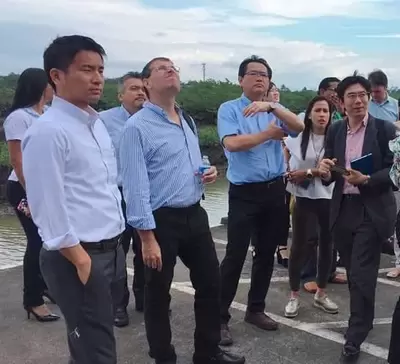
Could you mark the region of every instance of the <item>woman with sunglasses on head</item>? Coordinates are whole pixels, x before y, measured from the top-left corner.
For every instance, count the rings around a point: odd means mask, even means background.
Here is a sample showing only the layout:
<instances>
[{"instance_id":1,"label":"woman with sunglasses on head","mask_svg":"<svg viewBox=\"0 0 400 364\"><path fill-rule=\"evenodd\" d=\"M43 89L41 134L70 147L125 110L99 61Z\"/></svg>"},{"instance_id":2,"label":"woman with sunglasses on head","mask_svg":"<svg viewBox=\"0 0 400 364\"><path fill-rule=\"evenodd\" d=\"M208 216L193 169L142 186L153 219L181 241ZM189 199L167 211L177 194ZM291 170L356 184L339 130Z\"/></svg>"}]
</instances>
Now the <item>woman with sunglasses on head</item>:
<instances>
[{"instance_id":1,"label":"woman with sunglasses on head","mask_svg":"<svg viewBox=\"0 0 400 364\"><path fill-rule=\"evenodd\" d=\"M45 110L47 103L51 100L53 93L44 70L36 68L29 68L22 72L18 80L10 112L4 123L4 129L9 151L10 160L13 170L8 180L7 187L7 197L15 212L24 230L27 240L23 264L23 304L29 318L31 314L40 322L45 322L59 320L59 316L52 313L45 304L43 296L54 302L46 289L45 283L41 275L39 264L39 255L42 245L42 241L38 233L38 229L30 217L29 206L26 200L25 183L22 167L22 161L21 142L27 129L35 122Z\"/></svg>"},{"instance_id":2,"label":"woman with sunglasses on head","mask_svg":"<svg viewBox=\"0 0 400 364\"><path fill-rule=\"evenodd\" d=\"M329 299L325 291L330 274L333 248L329 224L330 203L334 186L324 186L321 181L318 169L319 162L324 156L325 135L330 124L333 107L324 96L317 96L309 104L305 114L305 130L296 138L288 137L285 141L286 148L290 154L287 190L295 197L295 201L292 218L292 244L289 262L289 280L291 291L290 299L284 310L285 317L293 318L298 315L300 305L299 298L301 271L307 258L314 248L314 241L309 239L315 228L316 223L319 231L318 248L318 258L317 291L314 297L314 306L334 315L338 310L337 305Z\"/></svg>"}]
</instances>

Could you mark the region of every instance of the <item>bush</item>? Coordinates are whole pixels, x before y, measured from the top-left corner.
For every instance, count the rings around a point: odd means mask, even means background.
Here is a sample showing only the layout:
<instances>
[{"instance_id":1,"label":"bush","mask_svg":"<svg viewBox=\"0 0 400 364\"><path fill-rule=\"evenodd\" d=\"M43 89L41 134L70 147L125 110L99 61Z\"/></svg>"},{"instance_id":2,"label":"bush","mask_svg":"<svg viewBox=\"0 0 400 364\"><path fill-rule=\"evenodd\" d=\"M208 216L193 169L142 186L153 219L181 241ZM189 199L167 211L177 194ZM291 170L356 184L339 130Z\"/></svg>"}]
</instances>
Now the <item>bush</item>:
<instances>
[{"instance_id":1,"label":"bush","mask_svg":"<svg viewBox=\"0 0 400 364\"><path fill-rule=\"evenodd\" d=\"M219 139L216 126L209 125L207 126L199 127L198 132L199 138L199 142L200 146L210 147L219 145Z\"/></svg>"},{"instance_id":2,"label":"bush","mask_svg":"<svg viewBox=\"0 0 400 364\"><path fill-rule=\"evenodd\" d=\"M1 142L0 143L0 166L10 166L9 160L9 156L7 144L7 143L3 141Z\"/></svg>"}]
</instances>

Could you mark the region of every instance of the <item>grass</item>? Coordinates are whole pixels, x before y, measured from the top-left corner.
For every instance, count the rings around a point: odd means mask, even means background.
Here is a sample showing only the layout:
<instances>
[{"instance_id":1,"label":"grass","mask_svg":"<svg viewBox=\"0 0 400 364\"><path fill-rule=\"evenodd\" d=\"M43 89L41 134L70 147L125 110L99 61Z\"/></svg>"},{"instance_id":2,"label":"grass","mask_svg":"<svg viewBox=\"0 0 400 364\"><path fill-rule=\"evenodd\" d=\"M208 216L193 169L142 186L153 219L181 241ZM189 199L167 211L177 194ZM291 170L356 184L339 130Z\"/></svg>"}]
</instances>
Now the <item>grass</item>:
<instances>
[{"instance_id":1,"label":"grass","mask_svg":"<svg viewBox=\"0 0 400 364\"><path fill-rule=\"evenodd\" d=\"M212 125L206 125L208 126L203 126L198 128L199 142L200 146L210 147L219 145L219 139L217 131L217 127Z\"/></svg>"},{"instance_id":2,"label":"grass","mask_svg":"<svg viewBox=\"0 0 400 364\"><path fill-rule=\"evenodd\" d=\"M8 166L10 165L9 160L9 155L8 151L7 144L5 141L1 141L3 142L0 142L0 166Z\"/></svg>"}]
</instances>

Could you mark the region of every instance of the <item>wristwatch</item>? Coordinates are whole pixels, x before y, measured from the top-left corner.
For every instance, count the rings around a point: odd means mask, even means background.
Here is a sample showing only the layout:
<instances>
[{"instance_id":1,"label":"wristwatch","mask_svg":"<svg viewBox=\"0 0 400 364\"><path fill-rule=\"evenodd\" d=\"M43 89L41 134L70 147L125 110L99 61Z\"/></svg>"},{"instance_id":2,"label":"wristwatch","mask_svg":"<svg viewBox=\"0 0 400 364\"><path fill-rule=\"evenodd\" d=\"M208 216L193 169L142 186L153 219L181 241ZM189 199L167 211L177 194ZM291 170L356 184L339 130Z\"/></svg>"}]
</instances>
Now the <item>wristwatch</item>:
<instances>
[{"instance_id":1,"label":"wristwatch","mask_svg":"<svg viewBox=\"0 0 400 364\"><path fill-rule=\"evenodd\" d=\"M311 169L307 169L306 173L306 177L310 179L314 178L313 177L313 174Z\"/></svg>"},{"instance_id":2,"label":"wristwatch","mask_svg":"<svg viewBox=\"0 0 400 364\"><path fill-rule=\"evenodd\" d=\"M270 107L269 113L270 112L272 112L277 108L277 104L274 102L271 103L269 103Z\"/></svg>"},{"instance_id":3,"label":"wristwatch","mask_svg":"<svg viewBox=\"0 0 400 364\"><path fill-rule=\"evenodd\" d=\"M367 174L367 179L361 184L364 185L368 185L369 182L371 177L368 175Z\"/></svg>"}]
</instances>

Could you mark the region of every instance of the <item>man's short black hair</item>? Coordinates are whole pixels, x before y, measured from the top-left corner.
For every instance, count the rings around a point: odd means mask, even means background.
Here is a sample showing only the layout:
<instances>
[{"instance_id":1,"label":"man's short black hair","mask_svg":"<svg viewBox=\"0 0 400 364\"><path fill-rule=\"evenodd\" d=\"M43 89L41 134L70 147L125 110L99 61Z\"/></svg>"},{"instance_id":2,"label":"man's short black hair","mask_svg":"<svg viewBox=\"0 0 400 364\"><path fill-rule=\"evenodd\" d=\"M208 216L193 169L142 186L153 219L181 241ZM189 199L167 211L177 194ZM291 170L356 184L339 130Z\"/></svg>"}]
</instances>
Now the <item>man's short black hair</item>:
<instances>
[{"instance_id":1,"label":"man's short black hair","mask_svg":"<svg viewBox=\"0 0 400 364\"><path fill-rule=\"evenodd\" d=\"M49 79L49 82L55 90L55 86L50 77L50 69L58 69L65 72L73 62L76 55L82 51L91 51L99 54L103 59L106 54L102 46L89 37L78 35L73 35L69 36L64 36L56 38L46 49L43 56L44 64L44 69Z\"/></svg>"},{"instance_id":2,"label":"man's short black hair","mask_svg":"<svg viewBox=\"0 0 400 364\"><path fill-rule=\"evenodd\" d=\"M249 63L259 63L263 65L267 68L267 72L270 80L272 79L272 70L271 68L265 59L260 57L256 55L253 55L249 57L242 61L239 67L238 74L239 77L244 77L247 71L247 67Z\"/></svg>"},{"instance_id":3,"label":"man's short black hair","mask_svg":"<svg viewBox=\"0 0 400 364\"><path fill-rule=\"evenodd\" d=\"M365 90L369 95L371 91L371 86L369 81L364 77L360 75L359 75L357 71L355 71L353 75L345 78L338 84L337 90L337 94L340 100L344 102L344 95L347 89L352 86L358 84L360 84Z\"/></svg>"},{"instance_id":4,"label":"man's short black hair","mask_svg":"<svg viewBox=\"0 0 400 364\"><path fill-rule=\"evenodd\" d=\"M320 83L318 87L318 93L320 93L320 89L321 90L325 91L329 89L331 83L339 83L340 81L341 80L336 77L325 77Z\"/></svg>"},{"instance_id":5,"label":"man's short black hair","mask_svg":"<svg viewBox=\"0 0 400 364\"><path fill-rule=\"evenodd\" d=\"M151 73L151 68L152 64L156 61L164 61L171 62L171 60L169 58L165 57L156 57L152 59L144 66L144 67L141 73L142 74L142 78L146 78L150 77Z\"/></svg>"},{"instance_id":6,"label":"man's short black hair","mask_svg":"<svg viewBox=\"0 0 400 364\"><path fill-rule=\"evenodd\" d=\"M118 83L118 89L120 93L123 89L125 81L126 81L133 78L142 80L142 74L139 72L129 72L127 73L121 77Z\"/></svg>"},{"instance_id":7,"label":"man's short black hair","mask_svg":"<svg viewBox=\"0 0 400 364\"><path fill-rule=\"evenodd\" d=\"M383 71L378 69L379 70L375 70L368 75L368 79L372 86L382 86L386 88L388 87L388 80L387 76Z\"/></svg>"}]
</instances>

